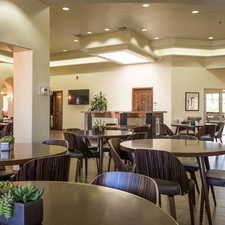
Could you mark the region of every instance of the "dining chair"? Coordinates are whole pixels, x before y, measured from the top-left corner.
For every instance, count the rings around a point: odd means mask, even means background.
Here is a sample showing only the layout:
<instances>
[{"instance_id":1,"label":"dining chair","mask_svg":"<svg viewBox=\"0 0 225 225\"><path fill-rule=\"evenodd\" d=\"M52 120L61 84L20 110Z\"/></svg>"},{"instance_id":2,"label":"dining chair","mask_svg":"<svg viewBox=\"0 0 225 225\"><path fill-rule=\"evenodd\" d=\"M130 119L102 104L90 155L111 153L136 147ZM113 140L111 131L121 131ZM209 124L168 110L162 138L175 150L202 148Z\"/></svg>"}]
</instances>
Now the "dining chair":
<instances>
[{"instance_id":1,"label":"dining chair","mask_svg":"<svg viewBox=\"0 0 225 225\"><path fill-rule=\"evenodd\" d=\"M13 178L14 181L68 181L69 173L69 169L70 159L69 155L59 155L57 156L52 156L31 160L21 166L19 170L15 175Z\"/></svg>"},{"instance_id":2,"label":"dining chair","mask_svg":"<svg viewBox=\"0 0 225 225\"><path fill-rule=\"evenodd\" d=\"M118 138L114 138L109 140L108 141L110 148L110 154L114 161L115 169L119 171L123 171L128 172L129 170L128 165L124 163L119 154L119 151L118 150L120 146L120 139ZM109 169L107 170L110 170L110 166Z\"/></svg>"},{"instance_id":3,"label":"dining chair","mask_svg":"<svg viewBox=\"0 0 225 225\"><path fill-rule=\"evenodd\" d=\"M148 126L139 126L137 127L136 127L132 129L133 133L137 134L136 135L136 139L138 139L149 138L150 136L150 128L152 127Z\"/></svg>"},{"instance_id":4,"label":"dining chair","mask_svg":"<svg viewBox=\"0 0 225 225\"><path fill-rule=\"evenodd\" d=\"M53 145L67 147L67 144L65 140L54 140L50 139L52 140L46 140L41 143L48 145Z\"/></svg>"},{"instance_id":5,"label":"dining chair","mask_svg":"<svg viewBox=\"0 0 225 225\"><path fill-rule=\"evenodd\" d=\"M207 124L205 125L199 129L199 130L196 136L197 136L199 140L204 141L214 141L216 130L216 125L214 124Z\"/></svg>"},{"instance_id":6,"label":"dining chair","mask_svg":"<svg viewBox=\"0 0 225 225\"><path fill-rule=\"evenodd\" d=\"M214 136L216 143L217 141L218 138L222 144L223 143L222 139L224 127L224 123L223 122L219 122L221 123L218 123L215 134L215 138Z\"/></svg>"},{"instance_id":7,"label":"dining chair","mask_svg":"<svg viewBox=\"0 0 225 225\"><path fill-rule=\"evenodd\" d=\"M190 212L191 220L191 224L194 225L194 197L195 193L194 182L190 179L189 179L183 166L179 160L175 156L168 152L163 151L149 150L143 150L139 149L135 151L136 172L150 177L154 179L158 185L159 189L159 194L167 195L169 199L170 207L170 212L172 216L176 219L176 215L175 198L176 195L183 195L188 194ZM160 203L161 206L161 200Z\"/></svg>"},{"instance_id":8,"label":"dining chair","mask_svg":"<svg viewBox=\"0 0 225 225\"><path fill-rule=\"evenodd\" d=\"M91 184L98 185L111 188L116 189L130 193L146 199L156 204L158 203L158 196L159 196L158 192L158 187L155 181L149 177L139 174L132 173L126 172L108 172L100 175L95 178L91 183Z\"/></svg>"},{"instance_id":9,"label":"dining chair","mask_svg":"<svg viewBox=\"0 0 225 225\"><path fill-rule=\"evenodd\" d=\"M172 136L175 134L173 132L166 124L162 123L160 125L160 136L163 136L161 135L166 136Z\"/></svg>"},{"instance_id":10,"label":"dining chair","mask_svg":"<svg viewBox=\"0 0 225 225\"><path fill-rule=\"evenodd\" d=\"M184 167L185 171L187 171L190 175L191 179L195 182L196 189L199 195L200 193L200 191L196 175L196 172L199 171L199 167L197 161L192 158L179 158L180 161ZM175 135L171 136L160 136L156 138L163 139L169 139L186 140L198 140L195 136L191 135Z\"/></svg>"},{"instance_id":11,"label":"dining chair","mask_svg":"<svg viewBox=\"0 0 225 225\"><path fill-rule=\"evenodd\" d=\"M13 123L11 122L7 124L8 125L3 126L2 130L0 130L0 138L5 137L3 136L8 136L13 135Z\"/></svg>"}]
</instances>

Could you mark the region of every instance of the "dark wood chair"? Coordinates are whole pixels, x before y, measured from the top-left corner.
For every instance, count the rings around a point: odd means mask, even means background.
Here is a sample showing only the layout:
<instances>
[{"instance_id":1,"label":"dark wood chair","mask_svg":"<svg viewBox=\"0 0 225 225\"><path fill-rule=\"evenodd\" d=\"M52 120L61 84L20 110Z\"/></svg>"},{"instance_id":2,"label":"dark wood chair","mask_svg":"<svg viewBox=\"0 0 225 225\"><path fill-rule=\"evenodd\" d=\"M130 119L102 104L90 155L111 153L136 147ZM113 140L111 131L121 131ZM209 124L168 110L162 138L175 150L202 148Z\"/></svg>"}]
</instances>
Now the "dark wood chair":
<instances>
[{"instance_id":1,"label":"dark wood chair","mask_svg":"<svg viewBox=\"0 0 225 225\"><path fill-rule=\"evenodd\" d=\"M110 154L114 161L115 167L116 170L121 171L127 171L125 172L129 171L128 165L125 164L121 158L119 154L118 150L120 146L120 140L119 138L116 138L112 139L108 140L108 141L110 148ZM110 165L108 169L109 171L110 169Z\"/></svg>"},{"instance_id":2,"label":"dark wood chair","mask_svg":"<svg viewBox=\"0 0 225 225\"><path fill-rule=\"evenodd\" d=\"M157 204L158 192L158 187L155 181L149 177L142 175L133 173L123 172L108 172L100 175L95 178L91 183L97 185L108 187L116 189L123 191L128 192L146 199L156 204Z\"/></svg>"},{"instance_id":3,"label":"dark wood chair","mask_svg":"<svg viewBox=\"0 0 225 225\"><path fill-rule=\"evenodd\" d=\"M148 138L150 137L151 127L149 126L138 126L140 127L136 127L132 129L133 133L135 133L136 137L135 139L143 139L144 136L144 138ZM139 136L140 134L140 138Z\"/></svg>"},{"instance_id":4,"label":"dark wood chair","mask_svg":"<svg viewBox=\"0 0 225 225\"><path fill-rule=\"evenodd\" d=\"M222 144L223 143L222 139L224 127L224 123L222 122L218 123L218 124L216 128L215 137L214 136L216 143L218 138Z\"/></svg>"},{"instance_id":5,"label":"dark wood chair","mask_svg":"<svg viewBox=\"0 0 225 225\"><path fill-rule=\"evenodd\" d=\"M181 195L188 194L190 211L191 219L191 224L194 225L194 196L195 192L194 183L191 179L188 179L186 172L183 166L179 160L175 156L168 152L163 151L149 150L136 150L135 152L136 172L150 177L154 179L158 185L160 194L167 195L169 198L171 215L176 219L176 215L175 198L176 195Z\"/></svg>"},{"instance_id":6,"label":"dark wood chair","mask_svg":"<svg viewBox=\"0 0 225 225\"><path fill-rule=\"evenodd\" d=\"M204 141L214 141L216 131L216 127L218 127L214 124L207 124L200 128L196 136L197 136L199 140Z\"/></svg>"},{"instance_id":7,"label":"dark wood chair","mask_svg":"<svg viewBox=\"0 0 225 225\"><path fill-rule=\"evenodd\" d=\"M172 136L175 134L173 132L166 124L162 123L160 125L160 136Z\"/></svg>"},{"instance_id":8,"label":"dark wood chair","mask_svg":"<svg viewBox=\"0 0 225 225\"><path fill-rule=\"evenodd\" d=\"M69 171L70 159L69 155L57 155L59 156L54 156L41 158L39 159L31 160L24 164L15 175L13 179L13 180L18 181L68 181Z\"/></svg>"},{"instance_id":9,"label":"dark wood chair","mask_svg":"<svg viewBox=\"0 0 225 225\"><path fill-rule=\"evenodd\" d=\"M8 124L4 126L0 132L0 138L4 137L5 136L9 136L13 135L13 123L8 123Z\"/></svg>"}]
</instances>

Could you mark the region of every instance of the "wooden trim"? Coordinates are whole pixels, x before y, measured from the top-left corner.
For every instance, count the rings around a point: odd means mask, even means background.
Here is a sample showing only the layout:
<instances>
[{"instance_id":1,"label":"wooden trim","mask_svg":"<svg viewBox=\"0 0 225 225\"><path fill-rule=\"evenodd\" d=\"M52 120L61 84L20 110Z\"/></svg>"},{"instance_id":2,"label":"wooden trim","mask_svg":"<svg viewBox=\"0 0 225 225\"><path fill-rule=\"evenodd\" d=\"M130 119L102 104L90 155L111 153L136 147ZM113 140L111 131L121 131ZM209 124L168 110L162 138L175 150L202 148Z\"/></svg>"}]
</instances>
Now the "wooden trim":
<instances>
[{"instance_id":1,"label":"wooden trim","mask_svg":"<svg viewBox=\"0 0 225 225\"><path fill-rule=\"evenodd\" d=\"M62 119L61 124L61 129L60 130L64 129L63 128L63 91L61 90L57 90L53 91L53 96L55 92L55 94L56 96L58 92L59 93L61 94L61 121ZM54 105L54 102L53 103Z\"/></svg>"},{"instance_id":2,"label":"wooden trim","mask_svg":"<svg viewBox=\"0 0 225 225\"><path fill-rule=\"evenodd\" d=\"M139 88L132 88L132 101L131 99L132 103L132 111L134 111L134 100L133 102L134 98L134 91L137 90L152 90L152 100L151 98L153 104L153 95L154 91L153 93L153 87L141 87ZM153 112L153 107L152 110Z\"/></svg>"}]
</instances>

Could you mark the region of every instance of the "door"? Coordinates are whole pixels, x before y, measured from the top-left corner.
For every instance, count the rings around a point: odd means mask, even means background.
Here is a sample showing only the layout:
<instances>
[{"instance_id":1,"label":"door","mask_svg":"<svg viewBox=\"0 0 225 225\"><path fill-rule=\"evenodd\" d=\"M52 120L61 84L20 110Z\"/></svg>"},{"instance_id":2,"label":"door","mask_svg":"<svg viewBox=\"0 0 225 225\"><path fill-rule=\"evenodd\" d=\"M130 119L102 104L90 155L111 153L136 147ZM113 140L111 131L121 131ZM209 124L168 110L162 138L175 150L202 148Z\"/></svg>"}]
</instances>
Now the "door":
<instances>
[{"instance_id":1,"label":"door","mask_svg":"<svg viewBox=\"0 0 225 225\"><path fill-rule=\"evenodd\" d=\"M132 91L132 110L135 111L152 111L153 109L153 88L133 88Z\"/></svg>"},{"instance_id":2,"label":"door","mask_svg":"<svg viewBox=\"0 0 225 225\"><path fill-rule=\"evenodd\" d=\"M51 106L50 104L51 110L50 108L51 114L51 128L57 130L62 130L62 126L63 110L63 91L53 91L53 93L51 97Z\"/></svg>"}]
</instances>

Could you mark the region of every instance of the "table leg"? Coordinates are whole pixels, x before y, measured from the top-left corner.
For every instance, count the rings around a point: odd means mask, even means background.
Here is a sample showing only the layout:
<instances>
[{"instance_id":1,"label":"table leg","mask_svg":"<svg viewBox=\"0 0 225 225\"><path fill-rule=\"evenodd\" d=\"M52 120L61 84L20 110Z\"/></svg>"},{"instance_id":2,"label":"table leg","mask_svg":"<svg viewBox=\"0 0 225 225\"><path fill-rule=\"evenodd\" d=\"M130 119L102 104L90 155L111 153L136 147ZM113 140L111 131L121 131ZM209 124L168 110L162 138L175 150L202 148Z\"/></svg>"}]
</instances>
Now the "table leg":
<instances>
[{"instance_id":1,"label":"table leg","mask_svg":"<svg viewBox=\"0 0 225 225\"><path fill-rule=\"evenodd\" d=\"M104 157L103 153L104 155L103 150L103 140L104 139L100 138L98 140L98 145L100 157L99 162L99 169L98 174L101 174L103 170L103 155Z\"/></svg>"},{"instance_id":2,"label":"table leg","mask_svg":"<svg viewBox=\"0 0 225 225\"><path fill-rule=\"evenodd\" d=\"M175 135L178 135L179 127L177 126L176 128Z\"/></svg>"},{"instance_id":3,"label":"table leg","mask_svg":"<svg viewBox=\"0 0 225 225\"><path fill-rule=\"evenodd\" d=\"M212 225L212 219L211 215L209 199L208 186L206 181L205 166L205 158L203 157L197 157L198 162L200 171L201 178L202 184L202 193L204 198L206 211L208 219L209 225Z\"/></svg>"}]
</instances>

